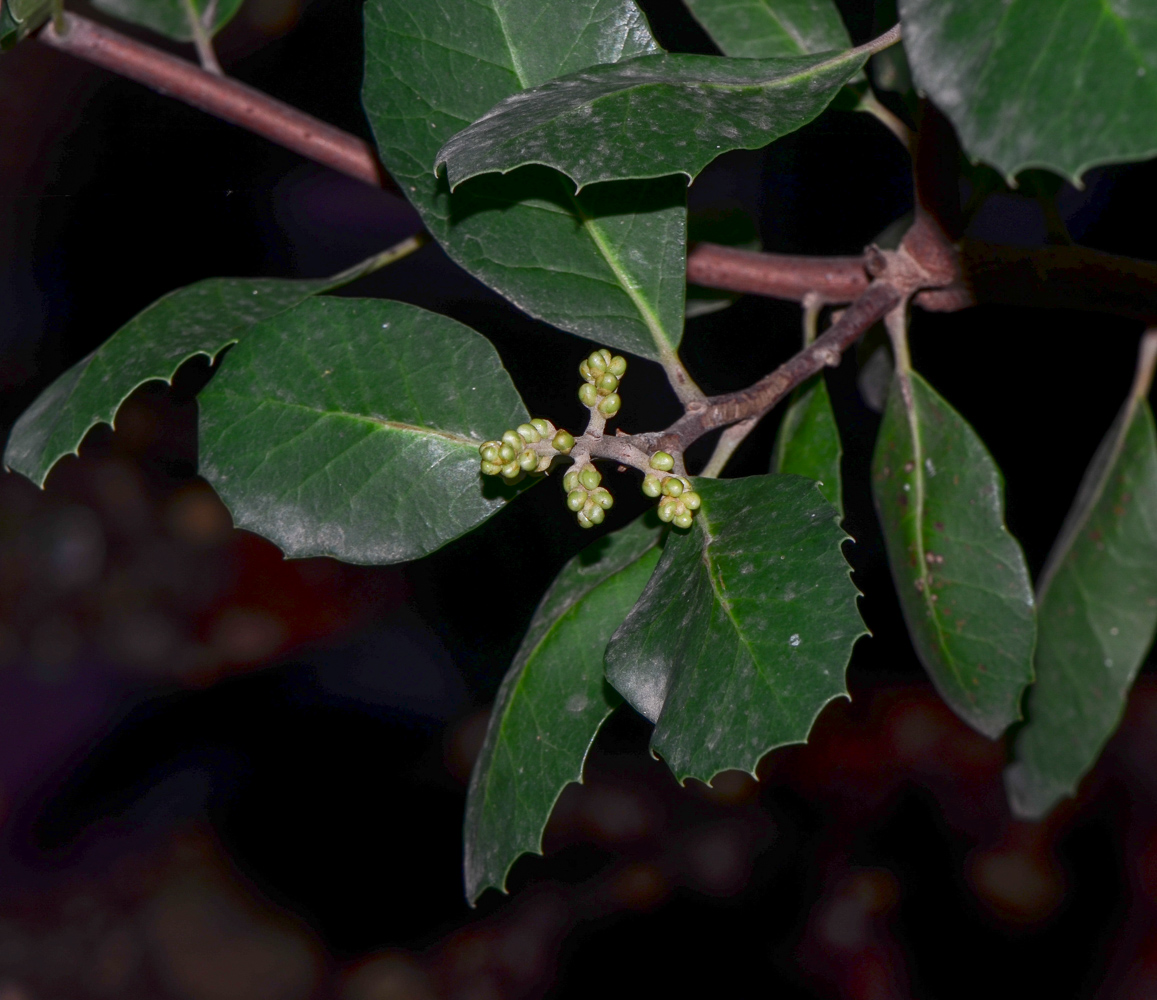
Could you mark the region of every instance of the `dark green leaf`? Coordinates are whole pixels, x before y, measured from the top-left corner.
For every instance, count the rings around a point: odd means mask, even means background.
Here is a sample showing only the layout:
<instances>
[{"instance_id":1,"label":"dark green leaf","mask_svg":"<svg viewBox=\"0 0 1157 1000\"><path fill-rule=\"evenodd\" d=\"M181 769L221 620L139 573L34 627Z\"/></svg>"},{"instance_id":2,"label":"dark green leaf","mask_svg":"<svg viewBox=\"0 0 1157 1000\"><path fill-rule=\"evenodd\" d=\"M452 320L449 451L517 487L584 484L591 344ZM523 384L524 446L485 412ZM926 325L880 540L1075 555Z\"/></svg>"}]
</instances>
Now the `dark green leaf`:
<instances>
[{"instance_id":1,"label":"dark green leaf","mask_svg":"<svg viewBox=\"0 0 1157 1000\"><path fill-rule=\"evenodd\" d=\"M841 468L842 445L825 382L821 374L796 390L779 426L771 462L771 472L793 474L817 481L822 495L838 510L841 521L843 516Z\"/></svg>"},{"instance_id":2,"label":"dark green leaf","mask_svg":"<svg viewBox=\"0 0 1157 1000\"><path fill-rule=\"evenodd\" d=\"M460 536L496 512L512 494L480 474L478 444L528 419L523 405L489 340L453 320L399 302L318 297L259 325L225 359L218 374L201 395L201 471L231 510L236 524L270 538L292 557L328 555L353 563L387 564L417 558Z\"/></svg>"},{"instance_id":3,"label":"dark green leaf","mask_svg":"<svg viewBox=\"0 0 1157 1000\"><path fill-rule=\"evenodd\" d=\"M571 332L659 361L672 355L682 336L686 241L685 186L680 179L606 186L575 197L573 185L556 173L536 167L505 178L483 177L452 194L432 172L436 151L451 136L503 98L560 75L597 64L659 51L633 0L486 0L453 6L453 16L438 3L368 0L366 5L366 60L364 101L384 163L421 214L429 230L457 263L532 315Z\"/></svg>"},{"instance_id":4,"label":"dark green leaf","mask_svg":"<svg viewBox=\"0 0 1157 1000\"><path fill-rule=\"evenodd\" d=\"M940 693L961 718L992 739L1019 717L1021 694L1031 681L1035 631L1033 594L1023 552L1004 524L1003 478L987 449L968 423L915 372L905 376L897 374L891 388L873 459L873 494L883 529L890 566L913 645Z\"/></svg>"},{"instance_id":5,"label":"dark green leaf","mask_svg":"<svg viewBox=\"0 0 1157 1000\"><path fill-rule=\"evenodd\" d=\"M589 546L565 566L543 599L498 694L483 746L473 773L467 801L465 825L465 874L468 899L475 901L488 886L504 889L506 876L520 853L541 852L541 835L557 799L567 784L581 780L584 760L597 731L619 701L603 676L603 656L607 641L639 597L659 558L660 523L649 515Z\"/></svg>"},{"instance_id":6,"label":"dark green leaf","mask_svg":"<svg viewBox=\"0 0 1157 1000\"><path fill-rule=\"evenodd\" d=\"M10 49L46 22L51 15L51 0L0 0L0 51L6 51Z\"/></svg>"},{"instance_id":7,"label":"dark green leaf","mask_svg":"<svg viewBox=\"0 0 1157 1000\"><path fill-rule=\"evenodd\" d=\"M1007 770L1006 781L1013 810L1020 817L1040 818L1060 799L1073 793L1120 720L1129 689L1151 645L1157 625L1157 442L1149 404L1134 397L1127 403L1094 458L1045 569L1039 587L1037 679L1028 696L1028 719L1016 741L1016 762Z\"/></svg>"},{"instance_id":8,"label":"dark green leaf","mask_svg":"<svg viewBox=\"0 0 1157 1000\"><path fill-rule=\"evenodd\" d=\"M738 148L757 149L803 126L824 110L843 84L862 68L869 54L859 49L836 54L759 60L737 60L686 54L654 55L612 65L594 67L509 97L448 141L437 154L437 165L445 164L452 187L481 174L537 164L563 171L581 188L596 182L654 178L683 172L690 180L722 152Z\"/></svg>"},{"instance_id":9,"label":"dark green leaf","mask_svg":"<svg viewBox=\"0 0 1157 1000\"><path fill-rule=\"evenodd\" d=\"M182 364L199 355L212 358L239 339L254 324L279 314L312 296L344 285L380 265L383 254L333 277L311 280L213 278L172 292L153 303L117 331L108 341L53 382L18 420L11 433L4 454L4 464L42 486L51 468L66 454L76 454L86 433L98 423L112 423L119 407L138 386L153 380L170 382Z\"/></svg>"},{"instance_id":10,"label":"dark green leaf","mask_svg":"<svg viewBox=\"0 0 1157 1000\"><path fill-rule=\"evenodd\" d=\"M1150 158L1157 153L1157 17L1151 4L1084 0L1050 3L1039 0L899 0L905 46L917 85L953 122L970 157L989 162L1010 178L1028 166L1052 169L1076 182L1087 169L1098 164Z\"/></svg>"},{"instance_id":11,"label":"dark green leaf","mask_svg":"<svg viewBox=\"0 0 1157 1000\"><path fill-rule=\"evenodd\" d=\"M846 694L844 674L854 641L865 632L856 608L857 592L840 549L847 536L838 526L836 510L822 498L814 482L795 476L762 476L736 480L694 480L704 502L690 530L670 532L659 564L641 597L607 647L607 678L632 706L656 724L651 747L665 759L679 780L694 777L707 781L725 769L753 770L760 758L772 748L805 741L817 715L829 701Z\"/></svg>"},{"instance_id":12,"label":"dark green leaf","mask_svg":"<svg viewBox=\"0 0 1157 1000\"><path fill-rule=\"evenodd\" d=\"M692 14L726 56L753 59L810 54L847 48L852 44L833 0L685 0Z\"/></svg>"},{"instance_id":13,"label":"dark green leaf","mask_svg":"<svg viewBox=\"0 0 1157 1000\"><path fill-rule=\"evenodd\" d=\"M104 13L145 27L174 40L188 42L194 38L194 31L190 21L195 17L199 19L210 37L220 31L236 15L244 0L216 0L212 5L211 19L205 18L211 4L204 0L93 0L93 4Z\"/></svg>"}]
</instances>

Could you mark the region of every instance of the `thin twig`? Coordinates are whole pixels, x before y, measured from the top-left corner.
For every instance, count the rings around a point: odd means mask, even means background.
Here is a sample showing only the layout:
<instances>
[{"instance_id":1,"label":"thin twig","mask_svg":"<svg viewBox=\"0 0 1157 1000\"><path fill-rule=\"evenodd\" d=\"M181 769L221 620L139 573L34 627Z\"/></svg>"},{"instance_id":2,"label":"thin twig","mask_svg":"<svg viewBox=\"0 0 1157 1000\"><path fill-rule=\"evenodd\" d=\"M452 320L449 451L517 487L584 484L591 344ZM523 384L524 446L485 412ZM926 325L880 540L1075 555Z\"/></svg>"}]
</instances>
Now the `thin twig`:
<instances>
[{"instance_id":1,"label":"thin twig","mask_svg":"<svg viewBox=\"0 0 1157 1000\"><path fill-rule=\"evenodd\" d=\"M738 448L760 421L760 417L754 416L724 429L709 460L699 474L703 478L717 478L722 472Z\"/></svg>"},{"instance_id":2,"label":"thin twig","mask_svg":"<svg viewBox=\"0 0 1157 1000\"><path fill-rule=\"evenodd\" d=\"M224 72L217 58L211 39L212 17L210 16L208 25L203 22L193 0L182 0L193 41L202 69L215 76L224 77ZM207 12L211 15L215 7L215 2L211 2Z\"/></svg>"}]
</instances>

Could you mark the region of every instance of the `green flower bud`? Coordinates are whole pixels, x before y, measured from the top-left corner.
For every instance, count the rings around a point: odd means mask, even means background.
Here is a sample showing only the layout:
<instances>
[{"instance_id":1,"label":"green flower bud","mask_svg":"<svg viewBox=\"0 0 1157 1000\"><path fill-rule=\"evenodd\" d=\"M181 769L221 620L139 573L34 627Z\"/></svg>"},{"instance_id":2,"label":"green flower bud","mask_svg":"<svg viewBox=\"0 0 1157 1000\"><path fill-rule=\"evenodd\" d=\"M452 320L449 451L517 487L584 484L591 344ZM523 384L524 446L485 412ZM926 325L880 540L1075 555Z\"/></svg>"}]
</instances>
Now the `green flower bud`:
<instances>
[{"instance_id":1,"label":"green flower bud","mask_svg":"<svg viewBox=\"0 0 1157 1000\"><path fill-rule=\"evenodd\" d=\"M534 426L530 424L522 424L517 427L517 432L524 442L528 444L533 444L538 442L542 437Z\"/></svg>"},{"instance_id":2,"label":"green flower bud","mask_svg":"<svg viewBox=\"0 0 1157 1000\"><path fill-rule=\"evenodd\" d=\"M498 461L501 442L489 441L483 444L479 449L481 457L483 461L492 463Z\"/></svg>"},{"instance_id":3,"label":"green flower bud","mask_svg":"<svg viewBox=\"0 0 1157 1000\"><path fill-rule=\"evenodd\" d=\"M585 383L579 388L578 395L579 399L585 406L592 407L596 405L599 399L596 387L590 383Z\"/></svg>"},{"instance_id":4,"label":"green flower bud","mask_svg":"<svg viewBox=\"0 0 1157 1000\"><path fill-rule=\"evenodd\" d=\"M568 493L566 501L568 507L572 512L577 512L583 509L586 504L588 499L588 495L586 491L581 489L576 489Z\"/></svg>"},{"instance_id":5,"label":"green flower bud","mask_svg":"<svg viewBox=\"0 0 1157 1000\"><path fill-rule=\"evenodd\" d=\"M504 442L499 449L499 456L497 460L505 463L513 461L518 453L521 451L521 441L518 449L508 443Z\"/></svg>"},{"instance_id":6,"label":"green flower bud","mask_svg":"<svg viewBox=\"0 0 1157 1000\"><path fill-rule=\"evenodd\" d=\"M551 436L554 432L554 427L550 422L542 418L534 418L529 422L538 432L541 438L546 438Z\"/></svg>"},{"instance_id":7,"label":"green flower bud","mask_svg":"<svg viewBox=\"0 0 1157 1000\"><path fill-rule=\"evenodd\" d=\"M627 368L627 361L621 356L615 355L608 364L607 370L612 374L620 378L624 375Z\"/></svg>"},{"instance_id":8,"label":"green flower bud","mask_svg":"<svg viewBox=\"0 0 1157 1000\"><path fill-rule=\"evenodd\" d=\"M619 386L619 382L618 378L609 372L605 372L596 381L596 388L602 393L611 393L616 391Z\"/></svg>"},{"instance_id":9,"label":"green flower bud","mask_svg":"<svg viewBox=\"0 0 1157 1000\"><path fill-rule=\"evenodd\" d=\"M672 497L679 497L682 493L684 489L682 481L676 477L668 477L663 480L662 487L662 493L667 496Z\"/></svg>"},{"instance_id":10,"label":"green flower bud","mask_svg":"<svg viewBox=\"0 0 1157 1000\"><path fill-rule=\"evenodd\" d=\"M658 518L665 523L670 523L675 516L674 505L669 503L661 503L658 508Z\"/></svg>"},{"instance_id":11,"label":"green flower bud","mask_svg":"<svg viewBox=\"0 0 1157 1000\"><path fill-rule=\"evenodd\" d=\"M603 510L608 510L612 508L614 503L613 496L604 488L600 487L590 494L591 499Z\"/></svg>"},{"instance_id":12,"label":"green flower bud","mask_svg":"<svg viewBox=\"0 0 1157 1000\"><path fill-rule=\"evenodd\" d=\"M692 511L699 509L701 505L701 498L699 494L693 491L685 491L680 498L685 507Z\"/></svg>"},{"instance_id":13,"label":"green flower bud","mask_svg":"<svg viewBox=\"0 0 1157 1000\"><path fill-rule=\"evenodd\" d=\"M609 362L600 351L595 351L587 358L587 364L591 371L597 375L605 371Z\"/></svg>"},{"instance_id":14,"label":"green flower bud","mask_svg":"<svg viewBox=\"0 0 1157 1000\"><path fill-rule=\"evenodd\" d=\"M658 497L662 494L661 484L661 480L659 476L649 474L645 476L642 487L643 493L649 497Z\"/></svg>"},{"instance_id":15,"label":"green flower bud","mask_svg":"<svg viewBox=\"0 0 1157 1000\"><path fill-rule=\"evenodd\" d=\"M518 464L523 471L531 471L537 467L539 459L536 453L532 449L527 449L519 455Z\"/></svg>"},{"instance_id":16,"label":"green flower bud","mask_svg":"<svg viewBox=\"0 0 1157 1000\"><path fill-rule=\"evenodd\" d=\"M577 488L580 484L579 475L579 470L571 468L564 476L563 482L564 490L569 493Z\"/></svg>"},{"instance_id":17,"label":"green flower bud","mask_svg":"<svg viewBox=\"0 0 1157 1000\"><path fill-rule=\"evenodd\" d=\"M502 476L507 479L515 478L520 474L521 469L517 461L512 461L502 467L501 472Z\"/></svg>"},{"instance_id":18,"label":"green flower bud","mask_svg":"<svg viewBox=\"0 0 1157 1000\"><path fill-rule=\"evenodd\" d=\"M481 470L483 474L494 476L500 474L503 467L501 463L495 462L483 461L481 464Z\"/></svg>"},{"instance_id":19,"label":"green flower bud","mask_svg":"<svg viewBox=\"0 0 1157 1000\"><path fill-rule=\"evenodd\" d=\"M564 454L569 454L575 443L574 436L565 430L559 430L554 436L552 440L552 446L555 450Z\"/></svg>"},{"instance_id":20,"label":"green flower bud","mask_svg":"<svg viewBox=\"0 0 1157 1000\"><path fill-rule=\"evenodd\" d=\"M612 359L612 354L607 348L599 349L597 353L602 357L605 362L609 365Z\"/></svg>"},{"instance_id":21,"label":"green flower bud","mask_svg":"<svg viewBox=\"0 0 1157 1000\"><path fill-rule=\"evenodd\" d=\"M650 461L651 467L663 472L670 471L674 465L674 458L668 453L660 451L652 455Z\"/></svg>"},{"instance_id":22,"label":"green flower bud","mask_svg":"<svg viewBox=\"0 0 1157 1000\"><path fill-rule=\"evenodd\" d=\"M592 525L597 525L603 522L605 515L604 509L600 506L594 505L589 509L584 509L583 512Z\"/></svg>"},{"instance_id":23,"label":"green flower bud","mask_svg":"<svg viewBox=\"0 0 1157 1000\"><path fill-rule=\"evenodd\" d=\"M582 510L577 512L576 516L579 526L585 529L593 527L593 523Z\"/></svg>"},{"instance_id":24,"label":"green flower bud","mask_svg":"<svg viewBox=\"0 0 1157 1000\"><path fill-rule=\"evenodd\" d=\"M525 445L520 435L515 430L506 430L502 436L503 442L514 448L517 453L522 451Z\"/></svg>"},{"instance_id":25,"label":"green flower bud","mask_svg":"<svg viewBox=\"0 0 1157 1000\"><path fill-rule=\"evenodd\" d=\"M612 393L604 398L598 405L599 411L609 418L617 413L621 407L621 397L616 393Z\"/></svg>"},{"instance_id":26,"label":"green flower bud","mask_svg":"<svg viewBox=\"0 0 1157 1000\"><path fill-rule=\"evenodd\" d=\"M551 456L542 456L539 460L534 470L537 473L543 473L547 471L551 463Z\"/></svg>"},{"instance_id":27,"label":"green flower bud","mask_svg":"<svg viewBox=\"0 0 1157 1000\"><path fill-rule=\"evenodd\" d=\"M598 487L601 481L601 476L597 469L588 465L579 471L579 481L584 488L588 490L593 490Z\"/></svg>"},{"instance_id":28,"label":"green flower bud","mask_svg":"<svg viewBox=\"0 0 1157 1000\"><path fill-rule=\"evenodd\" d=\"M593 383L595 380L596 376L594 372L592 372L585 359L580 363L579 368L580 375L586 382Z\"/></svg>"},{"instance_id":29,"label":"green flower bud","mask_svg":"<svg viewBox=\"0 0 1157 1000\"><path fill-rule=\"evenodd\" d=\"M676 514L672 520L675 526L683 529L690 528L693 522L693 515L689 512L685 512L681 514Z\"/></svg>"}]
</instances>

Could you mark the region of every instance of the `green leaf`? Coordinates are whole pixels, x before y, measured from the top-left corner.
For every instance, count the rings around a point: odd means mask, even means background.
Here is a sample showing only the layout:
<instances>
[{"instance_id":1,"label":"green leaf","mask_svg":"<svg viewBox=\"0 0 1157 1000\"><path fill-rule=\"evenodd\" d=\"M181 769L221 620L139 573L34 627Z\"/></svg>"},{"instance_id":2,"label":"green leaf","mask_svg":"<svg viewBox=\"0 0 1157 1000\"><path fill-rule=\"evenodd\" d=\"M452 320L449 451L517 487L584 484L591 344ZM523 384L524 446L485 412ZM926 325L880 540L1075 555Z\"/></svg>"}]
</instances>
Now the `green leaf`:
<instances>
[{"instance_id":1,"label":"green leaf","mask_svg":"<svg viewBox=\"0 0 1157 1000\"><path fill-rule=\"evenodd\" d=\"M662 54L589 69L511 96L448 141L437 154L437 167L445 163L452 188L480 174L538 164L564 172L581 188L596 182L654 178L683 172L690 181L719 154L736 148L757 149L807 124L824 110L839 90L866 62L868 51L852 50L837 54L756 60L737 60L690 54Z\"/></svg>"},{"instance_id":2,"label":"green leaf","mask_svg":"<svg viewBox=\"0 0 1157 1000\"><path fill-rule=\"evenodd\" d=\"M503 889L510 869L521 853L542 853L541 835L556 801L568 783L581 781L585 757L600 727L620 701L603 676L603 653L611 635L635 603L659 560L660 523L650 514L619 531L601 538L567 563L543 598L497 697L484 742L471 779L465 817L465 873L467 896L473 903L488 886Z\"/></svg>"},{"instance_id":3,"label":"green leaf","mask_svg":"<svg viewBox=\"0 0 1157 1000\"><path fill-rule=\"evenodd\" d=\"M1093 165L1149 158L1157 154L1157 21L1152 4L1087 0L1047 3L1040 0L899 0L905 46L917 85L952 120L970 157L991 163L1010 179L1027 167L1051 168L1079 184L1079 177Z\"/></svg>"},{"instance_id":4,"label":"green leaf","mask_svg":"<svg viewBox=\"0 0 1157 1000\"><path fill-rule=\"evenodd\" d=\"M1152 414L1146 400L1131 396L1095 456L1044 571L1038 591L1037 679L1028 696L1028 723L1020 730L1015 747L1016 762L1007 770L1006 783L1014 814L1026 818L1040 818L1065 796L1072 795L1121 719L1127 694L1153 640L1157 622L1157 445Z\"/></svg>"},{"instance_id":5,"label":"green leaf","mask_svg":"<svg viewBox=\"0 0 1157 1000\"><path fill-rule=\"evenodd\" d=\"M725 55L730 57L756 59L783 56L803 55L848 48L852 44L833 0L684 0L693 16Z\"/></svg>"},{"instance_id":6,"label":"green leaf","mask_svg":"<svg viewBox=\"0 0 1157 1000\"><path fill-rule=\"evenodd\" d=\"M255 327L222 362L221 370L201 395L201 471L233 513L235 524L271 539L290 557L329 555L353 563L386 564L419 558L473 528L496 512L514 493L480 474L478 445L529 419L524 406L489 340L453 320L400 302L317 297Z\"/></svg>"},{"instance_id":7,"label":"green leaf","mask_svg":"<svg viewBox=\"0 0 1157 1000\"><path fill-rule=\"evenodd\" d=\"M407 251L401 245L332 277L313 280L211 278L167 294L134 317L99 348L56 379L17 421L6 444L4 464L42 486L54 464L67 454L76 454L86 433L99 423L112 424L119 407L136 388L152 380L170 382L182 364L199 355L212 359L240 338L255 324L283 312L310 297L348 283Z\"/></svg>"},{"instance_id":8,"label":"green leaf","mask_svg":"<svg viewBox=\"0 0 1157 1000\"><path fill-rule=\"evenodd\" d=\"M841 467L842 445L825 380L820 374L796 390L779 426L771 462L771 472L799 475L818 482L821 494L835 507L842 521L843 516Z\"/></svg>"},{"instance_id":9,"label":"green leaf","mask_svg":"<svg viewBox=\"0 0 1157 1000\"><path fill-rule=\"evenodd\" d=\"M50 0L0 0L0 52L9 50L50 19L52 7Z\"/></svg>"},{"instance_id":10,"label":"green leaf","mask_svg":"<svg viewBox=\"0 0 1157 1000\"><path fill-rule=\"evenodd\" d=\"M686 187L680 179L608 186L576 196L572 184L553 171L532 168L511 176L481 178L450 195L445 182L431 172L440 145L503 98L554 77L593 65L660 51L633 0L483 0L453 5L452 14L440 4L402 0L368 0L366 7L366 59L364 101L383 162L452 259L528 313L567 331L658 361L672 357L682 335L686 247Z\"/></svg>"},{"instance_id":11,"label":"green leaf","mask_svg":"<svg viewBox=\"0 0 1157 1000\"><path fill-rule=\"evenodd\" d=\"M691 776L707 781L727 768L753 771L760 758L775 747L805 741L817 715L829 701L847 694L843 675L854 643L865 631L856 608L857 592L840 549L847 536L838 526L836 510L822 498L814 482L796 476L776 475L734 480L695 479L703 503L690 530L670 532L660 562L640 599L610 641L607 651L607 678L632 706L656 724L651 747L665 759L680 782Z\"/></svg>"},{"instance_id":12,"label":"green leaf","mask_svg":"<svg viewBox=\"0 0 1157 1000\"><path fill-rule=\"evenodd\" d=\"M216 0L211 4L205 0L92 0L95 7L104 13L123 20L140 25L174 40L184 42L193 41L195 32L191 22L193 18L199 19L205 32L211 37L221 30L236 15L244 0ZM211 5L212 9L211 20L205 17Z\"/></svg>"},{"instance_id":13,"label":"green leaf","mask_svg":"<svg viewBox=\"0 0 1157 1000\"><path fill-rule=\"evenodd\" d=\"M873 458L873 493L882 526L889 562L914 648L942 696L959 716L984 735L994 739L1018 717L1022 692L1033 678L1034 604L1030 579L1022 551L1004 524L1003 477L986 448L969 424L915 372L894 377Z\"/></svg>"}]
</instances>

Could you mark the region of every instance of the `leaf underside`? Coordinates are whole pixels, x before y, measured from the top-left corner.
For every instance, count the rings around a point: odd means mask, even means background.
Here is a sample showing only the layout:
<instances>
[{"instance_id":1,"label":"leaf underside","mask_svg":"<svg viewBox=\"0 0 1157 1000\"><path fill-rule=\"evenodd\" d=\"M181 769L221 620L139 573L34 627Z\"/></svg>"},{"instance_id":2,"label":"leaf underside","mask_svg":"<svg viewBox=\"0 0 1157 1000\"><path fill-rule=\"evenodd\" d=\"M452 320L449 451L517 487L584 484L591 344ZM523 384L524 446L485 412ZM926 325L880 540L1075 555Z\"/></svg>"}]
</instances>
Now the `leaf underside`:
<instances>
[{"instance_id":1,"label":"leaf underside","mask_svg":"<svg viewBox=\"0 0 1157 1000\"><path fill-rule=\"evenodd\" d=\"M228 505L236 524L273 540L290 557L329 555L353 563L386 564L419 558L464 533L497 512L515 491L480 476L478 445L500 430L527 421L526 410L489 340L455 321L399 302L318 297L259 325L223 360L221 369L200 397L201 472Z\"/></svg>"},{"instance_id":2,"label":"leaf underside","mask_svg":"<svg viewBox=\"0 0 1157 1000\"><path fill-rule=\"evenodd\" d=\"M723 53L728 57L758 59L779 56L790 56L850 48L851 42L838 10L832 0L684 0L691 13Z\"/></svg>"},{"instance_id":3,"label":"leaf underside","mask_svg":"<svg viewBox=\"0 0 1157 1000\"><path fill-rule=\"evenodd\" d=\"M770 472L793 474L817 481L821 493L836 509L842 521L843 516L841 463L842 446L826 383L822 374L810 380L795 391L780 423L771 460Z\"/></svg>"},{"instance_id":4,"label":"leaf underside","mask_svg":"<svg viewBox=\"0 0 1157 1000\"><path fill-rule=\"evenodd\" d=\"M120 406L136 388L151 381L171 382L180 366L198 355L213 358L244 335L253 325L278 314L315 295L348 282L354 271L333 278L310 280L213 278L175 291L156 301L118 330L102 346L57 378L19 419L11 432L4 454L4 464L42 486L54 464L67 454L76 454L86 433L99 423L112 424Z\"/></svg>"},{"instance_id":5,"label":"leaf underside","mask_svg":"<svg viewBox=\"0 0 1157 1000\"><path fill-rule=\"evenodd\" d=\"M608 639L639 597L659 558L660 522L647 515L622 530L603 537L567 563L545 595L496 698L487 733L471 779L465 818L465 875L467 896L473 903L488 886L503 889L512 864L522 853L542 853L541 836L557 799L569 782L581 781L585 757L601 725L621 701L603 678L603 655Z\"/></svg>"},{"instance_id":6,"label":"leaf underside","mask_svg":"<svg viewBox=\"0 0 1157 1000\"><path fill-rule=\"evenodd\" d=\"M939 692L962 719L989 738L995 738L1020 717L1021 692L1031 682L1035 631L1034 602L1028 570L1020 546L1004 525L1003 476L973 428L914 371L907 376L895 375L872 462L873 495L882 526L890 566L913 646Z\"/></svg>"},{"instance_id":7,"label":"leaf underside","mask_svg":"<svg viewBox=\"0 0 1157 1000\"><path fill-rule=\"evenodd\" d=\"M1052 4L1038 0L900 0L905 46L917 85L951 119L969 156L990 163L1010 179L1027 167L1049 168L1075 182L1093 165L1149 158L1157 154L1157 9L1153 4L1078 0Z\"/></svg>"},{"instance_id":8,"label":"leaf underside","mask_svg":"<svg viewBox=\"0 0 1157 1000\"><path fill-rule=\"evenodd\" d=\"M576 197L573 184L554 171L533 167L508 177L481 177L450 195L445 180L433 176L434 157L443 143L505 97L565 73L660 51L633 0L488 0L455 6L452 17L440 4L371 0L366 5L366 62L363 98L383 162L421 215L428 229L457 263L531 315L573 333L658 361L673 355L682 336L686 251L686 190L682 178L601 186Z\"/></svg>"},{"instance_id":9,"label":"leaf underside","mask_svg":"<svg viewBox=\"0 0 1157 1000\"><path fill-rule=\"evenodd\" d=\"M187 5L191 0L93 0L94 6L105 14L143 26L176 41L189 42L194 37L189 21L191 14ZM199 0L193 0L193 7L211 37L227 25L241 8L243 0L217 0L214 4L211 24L204 21L208 4Z\"/></svg>"},{"instance_id":10,"label":"leaf underside","mask_svg":"<svg viewBox=\"0 0 1157 1000\"><path fill-rule=\"evenodd\" d=\"M854 642L866 632L856 607L857 592L840 548L848 536L838 527L836 510L820 495L815 483L797 476L779 475L733 480L695 480L704 502L689 531L671 531L653 577L607 648L607 678L635 709L656 724L651 744L681 782L692 776L707 782L724 769L753 771L762 755L779 746L806 741L814 720L827 702L847 694L844 675Z\"/></svg>"},{"instance_id":11,"label":"leaf underside","mask_svg":"<svg viewBox=\"0 0 1157 1000\"><path fill-rule=\"evenodd\" d=\"M1157 439L1149 403L1131 397L1094 457L1041 581L1038 612L1037 679L1027 698L1028 723L1018 732L1014 762L1005 775L1013 813L1024 818L1041 818L1063 797L1074 794L1081 777L1088 771L1122 717L1127 694L1151 645L1157 624Z\"/></svg>"},{"instance_id":12,"label":"leaf underside","mask_svg":"<svg viewBox=\"0 0 1157 1000\"><path fill-rule=\"evenodd\" d=\"M450 184L455 188L472 177L494 171L506 172L536 163L566 173L580 188L599 182L646 179L683 172L691 180L721 153L737 148L758 149L814 120L866 61L866 55L850 51L838 54L738 61L703 55L663 54L592 68L511 96L448 141L437 154L437 165L446 164Z\"/></svg>"}]
</instances>

